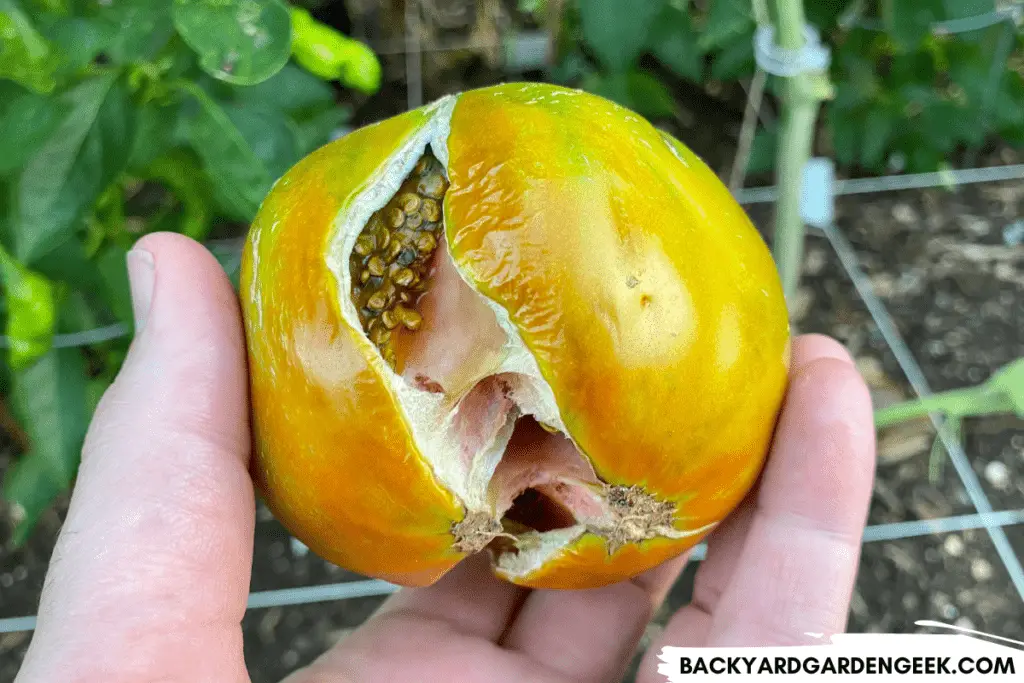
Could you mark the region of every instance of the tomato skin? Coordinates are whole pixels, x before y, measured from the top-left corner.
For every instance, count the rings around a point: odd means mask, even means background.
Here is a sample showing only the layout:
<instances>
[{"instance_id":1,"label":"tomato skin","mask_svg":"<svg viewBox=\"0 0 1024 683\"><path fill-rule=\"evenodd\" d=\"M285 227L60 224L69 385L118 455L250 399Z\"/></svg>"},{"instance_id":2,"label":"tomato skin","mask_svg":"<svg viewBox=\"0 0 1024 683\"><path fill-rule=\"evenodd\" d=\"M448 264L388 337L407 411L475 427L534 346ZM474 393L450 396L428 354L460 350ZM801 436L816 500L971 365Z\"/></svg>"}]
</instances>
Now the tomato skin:
<instances>
[{"instance_id":1,"label":"tomato skin","mask_svg":"<svg viewBox=\"0 0 1024 683\"><path fill-rule=\"evenodd\" d=\"M636 115L594 95L543 84L507 84L459 94L454 101L447 140L448 191L443 206L449 252L468 284L505 310L552 390L566 429L601 479L609 485L639 488L676 508L673 534L613 548L589 530L536 570L506 579L541 588L582 588L603 585L633 576L695 545L744 498L761 470L783 397L789 365L789 325L779 280L765 242L719 180L692 152ZM419 451L399 406L357 343L361 334L340 318L337 284L324 261L337 218L387 160L438 113L433 104L357 131L311 154L276 184L252 227L244 254L241 288L249 346L255 442L254 474L271 508L293 533L326 559L353 570L411 586L432 582L465 556L454 550L451 526L464 519L465 508L436 478Z\"/></svg>"}]
</instances>

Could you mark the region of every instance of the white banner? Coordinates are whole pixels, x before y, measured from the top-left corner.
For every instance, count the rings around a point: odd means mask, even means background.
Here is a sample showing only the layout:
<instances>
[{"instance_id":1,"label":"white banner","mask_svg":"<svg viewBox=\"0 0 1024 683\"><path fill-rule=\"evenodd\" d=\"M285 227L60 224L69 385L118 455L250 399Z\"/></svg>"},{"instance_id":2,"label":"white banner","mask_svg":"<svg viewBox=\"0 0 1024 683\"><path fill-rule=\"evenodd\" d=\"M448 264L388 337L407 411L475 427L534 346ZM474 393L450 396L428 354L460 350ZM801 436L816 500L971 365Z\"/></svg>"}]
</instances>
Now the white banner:
<instances>
[{"instance_id":1,"label":"white banner","mask_svg":"<svg viewBox=\"0 0 1024 683\"><path fill-rule=\"evenodd\" d=\"M661 650L658 670L670 683L679 683L713 679L731 681L742 676L752 681L783 678L794 681L814 681L823 676L840 678L844 681L932 681L946 678L957 681L975 681L1024 680L1024 643L934 622L917 622L922 626L942 627L962 632L958 634L838 634L820 645L781 647L690 648L666 646ZM965 633L975 634L992 640L984 640Z\"/></svg>"}]
</instances>

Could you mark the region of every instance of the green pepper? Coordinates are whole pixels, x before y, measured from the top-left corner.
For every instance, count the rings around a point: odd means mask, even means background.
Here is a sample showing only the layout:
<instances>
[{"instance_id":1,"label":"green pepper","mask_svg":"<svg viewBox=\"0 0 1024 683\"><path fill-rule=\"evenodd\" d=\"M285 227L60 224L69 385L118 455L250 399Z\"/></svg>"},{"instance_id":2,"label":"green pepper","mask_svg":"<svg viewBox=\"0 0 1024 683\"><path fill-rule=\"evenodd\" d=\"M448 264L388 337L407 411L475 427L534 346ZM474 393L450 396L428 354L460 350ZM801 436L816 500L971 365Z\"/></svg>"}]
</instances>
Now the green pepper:
<instances>
[{"instance_id":1,"label":"green pepper","mask_svg":"<svg viewBox=\"0 0 1024 683\"><path fill-rule=\"evenodd\" d=\"M52 345L56 319L55 291L53 283L43 276L28 269L0 246L0 279L4 286L7 305L7 315L6 334L8 338L10 367L15 370L23 369L48 352Z\"/></svg>"},{"instance_id":2,"label":"green pepper","mask_svg":"<svg viewBox=\"0 0 1024 683\"><path fill-rule=\"evenodd\" d=\"M182 150L174 150L153 160L143 171L143 177L161 183L171 190L181 203L183 209L180 224L180 231L195 240L202 241L208 236L213 223L213 200L207 187L204 183L201 168L197 160L190 154Z\"/></svg>"},{"instance_id":3,"label":"green pepper","mask_svg":"<svg viewBox=\"0 0 1024 683\"><path fill-rule=\"evenodd\" d=\"M344 85L368 94L376 92L380 86L382 72L380 63L373 51L365 44L343 35L332 28L315 20L306 10L292 6L291 13L293 35L292 54L297 63L311 73L325 80L337 80Z\"/></svg>"},{"instance_id":4,"label":"green pepper","mask_svg":"<svg viewBox=\"0 0 1024 683\"><path fill-rule=\"evenodd\" d=\"M60 62L60 57L52 48L50 43L34 28L28 16L14 3L4 0L0 0L0 79L9 79L39 93L50 93L56 86L54 74Z\"/></svg>"}]
</instances>

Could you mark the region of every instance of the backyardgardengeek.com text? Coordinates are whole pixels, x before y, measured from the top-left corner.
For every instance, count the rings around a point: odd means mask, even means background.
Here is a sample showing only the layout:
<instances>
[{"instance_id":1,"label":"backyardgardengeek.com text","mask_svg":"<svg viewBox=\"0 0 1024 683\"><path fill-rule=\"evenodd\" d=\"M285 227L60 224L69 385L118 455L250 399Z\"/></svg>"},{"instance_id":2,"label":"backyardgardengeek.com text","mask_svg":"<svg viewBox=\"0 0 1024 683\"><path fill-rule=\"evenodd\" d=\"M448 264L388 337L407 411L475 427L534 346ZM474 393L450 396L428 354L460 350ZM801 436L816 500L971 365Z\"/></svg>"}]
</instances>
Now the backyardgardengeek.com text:
<instances>
[{"instance_id":1,"label":"backyardgardengeek.com text","mask_svg":"<svg viewBox=\"0 0 1024 683\"><path fill-rule=\"evenodd\" d=\"M964 675L977 674L1016 675L1015 663L1012 657L954 657L932 656L899 657L885 656L768 657L752 656L707 656L691 657L685 656L680 658L679 673L703 675L812 674L885 675L899 674L918 675Z\"/></svg>"}]
</instances>

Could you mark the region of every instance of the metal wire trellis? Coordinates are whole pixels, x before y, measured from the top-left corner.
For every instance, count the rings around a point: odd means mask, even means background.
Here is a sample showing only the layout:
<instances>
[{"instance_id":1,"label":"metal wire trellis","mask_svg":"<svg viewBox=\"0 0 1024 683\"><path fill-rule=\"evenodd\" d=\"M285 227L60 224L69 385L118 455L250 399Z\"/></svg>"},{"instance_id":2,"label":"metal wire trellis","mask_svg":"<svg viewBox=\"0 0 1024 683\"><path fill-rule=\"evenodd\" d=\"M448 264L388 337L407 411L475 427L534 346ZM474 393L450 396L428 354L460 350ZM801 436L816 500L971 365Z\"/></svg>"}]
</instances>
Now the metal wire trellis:
<instances>
[{"instance_id":1,"label":"metal wire trellis","mask_svg":"<svg viewBox=\"0 0 1024 683\"><path fill-rule=\"evenodd\" d=\"M883 303L875 294L869 280L860 268L856 252L835 225L825 225L822 230L828 240L882 335L918 397L923 397L932 394L929 384L911 351L904 341ZM984 516L993 512L993 508L959 441L951 434L939 416L931 414L930 418L976 510ZM1022 601L1024 601L1024 570L1001 526L986 523L985 527Z\"/></svg>"},{"instance_id":2,"label":"metal wire trellis","mask_svg":"<svg viewBox=\"0 0 1024 683\"><path fill-rule=\"evenodd\" d=\"M388 595L398 591L401 587L379 580L355 580L329 584L263 591L250 593L247 603L247 609L258 609L291 606ZM1024 523L1024 509L983 514L978 513L928 520L907 521L871 526L866 529L863 539L865 543L906 539L935 534L979 529L991 526L999 527ZM0 633L27 631L34 630L36 623L36 616L0 619ZM697 562L705 559L706 545L701 543L691 551L690 562Z\"/></svg>"},{"instance_id":3,"label":"metal wire trellis","mask_svg":"<svg viewBox=\"0 0 1024 683\"><path fill-rule=\"evenodd\" d=\"M862 537L865 543L894 540L983 528L991 539L1020 597L1024 601L1024 571L1005 534L1004 527L1024 523L1024 509L995 511L971 466L964 450L938 417L932 415L932 420L975 509L976 513L926 520L916 520L869 526ZM856 252L840 231L832 224L820 226L820 233L825 237L918 397L932 392L916 359L902 338L882 301L875 295L870 281L860 267ZM832 195L873 193L934 187L956 187L968 184L1024 179L1024 164L1013 165L836 181L832 184ZM356 580L331 584L255 592L248 597L247 610L387 595L400 589L394 585L380 580ZM422 49L419 40L419 2L407 0L405 14L405 57L408 107L413 108L423 104ZM1020 21L1024 5L1018 3L985 15L937 24L934 28L939 32L976 30L1007 20ZM121 323L90 330L55 336L54 347L83 346L121 337L130 333L130 329ZM777 187L737 189L735 196L741 204L773 203L777 196ZM35 616L0 619L0 633L34 630L36 623ZM690 561L704 560L707 545L701 544L692 551ZM0 347L7 346L10 340L0 335ZM469 45L461 45L445 49L463 49Z\"/></svg>"},{"instance_id":4,"label":"metal wire trellis","mask_svg":"<svg viewBox=\"0 0 1024 683\"><path fill-rule=\"evenodd\" d=\"M1012 24L1020 23L1024 15L1024 3L1012 3L1004 7L995 9L989 12L967 17L935 22L931 26L931 32L936 35L945 35L970 32L984 29L1001 23L1005 21ZM886 24L883 20L859 18L851 14L842 18L839 23L845 28L856 26L862 28L881 32L887 30Z\"/></svg>"}]
</instances>

